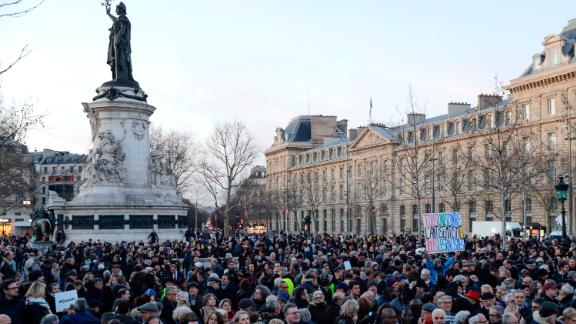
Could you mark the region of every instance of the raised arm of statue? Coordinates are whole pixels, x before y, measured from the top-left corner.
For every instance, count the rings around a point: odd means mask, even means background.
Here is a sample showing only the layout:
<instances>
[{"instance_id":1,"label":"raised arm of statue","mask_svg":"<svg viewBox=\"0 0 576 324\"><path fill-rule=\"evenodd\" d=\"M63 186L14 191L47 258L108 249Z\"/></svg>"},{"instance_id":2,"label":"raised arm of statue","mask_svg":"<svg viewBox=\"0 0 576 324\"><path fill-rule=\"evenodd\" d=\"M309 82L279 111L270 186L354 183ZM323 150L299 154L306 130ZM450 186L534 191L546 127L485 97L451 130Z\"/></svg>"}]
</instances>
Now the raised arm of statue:
<instances>
[{"instance_id":1,"label":"raised arm of statue","mask_svg":"<svg viewBox=\"0 0 576 324\"><path fill-rule=\"evenodd\" d=\"M117 17L113 16L110 12L110 8L107 8L106 11L106 13L114 23L115 21L116 23Z\"/></svg>"}]
</instances>

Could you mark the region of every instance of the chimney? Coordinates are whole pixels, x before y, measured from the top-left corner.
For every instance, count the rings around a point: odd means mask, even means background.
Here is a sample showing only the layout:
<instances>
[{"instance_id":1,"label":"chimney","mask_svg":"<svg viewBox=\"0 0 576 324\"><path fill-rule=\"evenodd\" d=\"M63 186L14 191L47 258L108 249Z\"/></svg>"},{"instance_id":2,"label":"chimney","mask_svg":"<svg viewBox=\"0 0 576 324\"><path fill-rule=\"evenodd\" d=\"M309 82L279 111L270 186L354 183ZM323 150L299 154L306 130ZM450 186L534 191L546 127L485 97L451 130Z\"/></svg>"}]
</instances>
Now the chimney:
<instances>
[{"instance_id":1,"label":"chimney","mask_svg":"<svg viewBox=\"0 0 576 324\"><path fill-rule=\"evenodd\" d=\"M502 97L499 95L491 94L493 95L487 94L480 94L478 97L478 109L483 109L489 107L495 106L498 104L502 102Z\"/></svg>"},{"instance_id":2,"label":"chimney","mask_svg":"<svg viewBox=\"0 0 576 324\"><path fill-rule=\"evenodd\" d=\"M342 119L344 120L337 121L337 127L342 133L346 134L348 132L347 130L347 126L348 120L346 119Z\"/></svg>"},{"instance_id":3,"label":"chimney","mask_svg":"<svg viewBox=\"0 0 576 324\"><path fill-rule=\"evenodd\" d=\"M463 102L451 102L449 103L448 104L448 116L451 117L458 115L462 113L463 113L471 108L471 105L467 103Z\"/></svg>"},{"instance_id":4,"label":"chimney","mask_svg":"<svg viewBox=\"0 0 576 324\"><path fill-rule=\"evenodd\" d=\"M425 114L421 113L408 113L407 116L407 120L408 126L414 126L419 124L422 123L425 119L426 118Z\"/></svg>"},{"instance_id":5,"label":"chimney","mask_svg":"<svg viewBox=\"0 0 576 324\"><path fill-rule=\"evenodd\" d=\"M354 128L353 128L349 130L349 139L350 141L354 141L357 138L358 134L358 129Z\"/></svg>"}]
</instances>

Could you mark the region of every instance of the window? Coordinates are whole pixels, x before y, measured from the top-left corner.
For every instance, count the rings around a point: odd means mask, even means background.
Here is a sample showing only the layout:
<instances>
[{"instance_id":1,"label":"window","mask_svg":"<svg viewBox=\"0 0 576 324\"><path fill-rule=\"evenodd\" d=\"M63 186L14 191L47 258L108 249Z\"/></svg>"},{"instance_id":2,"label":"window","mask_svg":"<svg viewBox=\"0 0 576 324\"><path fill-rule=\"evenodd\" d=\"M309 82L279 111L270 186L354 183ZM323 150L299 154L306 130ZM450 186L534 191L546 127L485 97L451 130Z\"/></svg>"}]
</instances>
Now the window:
<instances>
[{"instance_id":1,"label":"window","mask_svg":"<svg viewBox=\"0 0 576 324\"><path fill-rule=\"evenodd\" d=\"M486 201L485 202L485 214L492 214L493 212L493 205L492 201L488 200Z\"/></svg>"},{"instance_id":2,"label":"window","mask_svg":"<svg viewBox=\"0 0 576 324\"><path fill-rule=\"evenodd\" d=\"M43 173L46 174L48 173L48 168L46 167L44 167L44 169Z\"/></svg>"},{"instance_id":3,"label":"window","mask_svg":"<svg viewBox=\"0 0 576 324\"><path fill-rule=\"evenodd\" d=\"M548 148L551 152L552 151L556 150L556 134L552 132L547 134L547 140Z\"/></svg>"},{"instance_id":4,"label":"window","mask_svg":"<svg viewBox=\"0 0 576 324\"><path fill-rule=\"evenodd\" d=\"M42 177L41 179L41 183L46 183L46 177Z\"/></svg>"},{"instance_id":5,"label":"window","mask_svg":"<svg viewBox=\"0 0 576 324\"><path fill-rule=\"evenodd\" d=\"M486 159L490 159L492 156L492 146L491 148L490 144L485 144L484 147L485 157Z\"/></svg>"},{"instance_id":6,"label":"window","mask_svg":"<svg viewBox=\"0 0 576 324\"><path fill-rule=\"evenodd\" d=\"M340 232L344 232L345 228L344 227L344 209L341 208L340 211Z\"/></svg>"},{"instance_id":7,"label":"window","mask_svg":"<svg viewBox=\"0 0 576 324\"><path fill-rule=\"evenodd\" d=\"M56 167L54 167L56 166L52 167L52 174L55 174L56 172Z\"/></svg>"},{"instance_id":8,"label":"window","mask_svg":"<svg viewBox=\"0 0 576 324\"><path fill-rule=\"evenodd\" d=\"M382 195L385 197L387 197L389 193L388 186L388 182L385 180L383 180L382 187Z\"/></svg>"},{"instance_id":9,"label":"window","mask_svg":"<svg viewBox=\"0 0 576 324\"><path fill-rule=\"evenodd\" d=\"M555 98L549 98L547 102L548 115L551 116L555 115L556 113L556 102Z\"/></svg>"},{"instance_id":10,"label":"window","mask_svg":"<svg viewBox=\"0 0 576 324\"><path fill-rule=\"evenodd\" d=\"M458 159L458 149L456 148L452 150L452 161L453 163L457 163Z\"/></svg>"},{"instance_id":11,"label":"window","mask_svg":"<svg viewBox=\"0 0 576 324\"><path fill-rule=\"evenodd\" d=\"M340 185L339 188L339 198L340 200L344 200L344 190L343 185Z\"/></svg>"},{"instance_id":12,"label":"window","mask_svg":"<svg viewBox=\"0 0 576 324\"><path fill-rule=\"evenodd\" d=\"M420 132L420 141L426 141L427 139L427 131L426 129L422 129L418 132Z\"/></svg>"},{"instance_id":13,"label":"window","mask_svg":"<svg viewBox=\"0 0 576 324\"><path fill-rule=\"evenodd\" d=\"M491 181L491 174L489 169L485 169L484 172L484 187L490 187L492 182Z\"/></svg>"},{"instance_id":14,"label":"window","mask_svg":"<svg viewBox=\"0 0 576 324\"><path fill-rule=\"evenodd\" d=\"M410 132L409 130L407 138L408 143L413 143L414 141L414 134L411 130Z\"/></svg>"},{"instance_id":15,"label":"window","mask_svg":"<svg viewBox=\"0 0 576 324\"><path fill-rule=\"evenodd\" d=\"M331 211L331 232L335 232L336 230L336 211L337 210L333 209Z\"/></svg>"},{"instance_id":16,"label":"window","mask_svg":"<svg viewBox=\"0 0 576 324\"><path fill-rule=\"evenodd\" d=\"M425 207L425 212L427 213L431 213L432 211L431 206L430 204L426 204Z\"/></svg>"},{"instance_id":17,"label":"window","mask_svg":"<svg viewBox=\"0 0 576 324\"><path fill-rule=\"evenodd\" d=\"M522 140L522 147L524 152L526 153L530 152L530 145L529 138L527 137L523 137Z\"/></svg>"},{"instance_id":18,"label":"window","mask_svg":"<svg viewBox=\"0 0 576 324\"><path fill-rule=\"evenodd\" d=\"M412 214L413 216L417 216L418 214L418 206L416 205L412 205Z\"/></svg>"},{"instance_id":19,"label":"window","mask_svg":"<svg viewBox=\"0 0 576 324\"><path fill-rule=\"evenodd\" d=\"M357 169L357 176L360 177L362 176L362 168L361 164L358 164Z\"/></svg>"},{"instance_id":20,"label":"window","mask_svg":"<svg viewBox=\"0 0 576 324\"><path fill-rule=\"evenodd\" d=\"M549 52L550 56L550 60L549 61L550 65L554 65L558 64L558 49L550 49Z\"/></svg>"},{"instance_id":21,"label":"window","mask_svg":"<svg viewBox=\"0 0 576 324\"><path fill-rule=\"evenodd\" d=\"M468 170L467 175L467 180L468 190L471 191L475 189L475 185L474 172L473 170Z\"/></svg>"},{"instance_id":22,"label":"window","mask_svg":"<svg viewBox=\"0 0 576 324\"><path fill-rule=\"evenodd\" d=\"M512 200L508 199L506 201L505 199L504 205L505 213L509 214L509 212L510 214L512 209L511 206L511 201Z\"/></svg>"},{"instance_id":23,"label":"window","mask_svg":"<svg viewBox=\"0 0 576 324\"><path fill-rule=\"evenodd\" d=\"M343 175L344 169L345 168L341 167L339 169L339 178L342 179L344 178L344 173Z\"/></svg>"},{"instance_id":24,"label":"window","mask_svg":"<svg viewBox=\"0 0 576 324\"><path fill-rule=\"evenodd\" d=\"M530 198L526 198L525 203L525 211L528 213L532 211L532 203Z\"/></svg>"},{"instance_id":25,"label":"window","mask_svg":"<svg viewBox=\"0 0 576 324\"><path fill-rule=\"evenodd\" d=\"M512 112L510 110L506 110L504 114L505 119L504 122L505 125L508 126L512 124Z\"/></svg>"},{"instance_id":26,"label":"window","mask_svg":"<svg viewBox=\"0 0 576 324\"><path fill-rule=\"evenodd\" d=\"M384 161L383 164L383 170L384 176L386 176L388 172L388 161Z\"/></svg>"},{"instance_id":27,"label":"window","mask_svg":"<svg viewBox=\"0 0 576 324\"><path fill-rule=\"evenodd\" d=\"M441 202L439 205L439 212L443 212L447 211L445 209L445 203Z\"/></svg>"},{"instance_id":28,"label":"window","mask_svg":"<svg viewBox=\"0 0 576 324\"><path fill-rule=\"evenodd\" d=\"M335 179L335 170L333 169L331 169L331 180L334 181Z\"/></svg>"},{"instance_id":29,"label":"window","mask_svg":"<svg viewBox=\"0 0 576 324\"><path fill-rule=\"evenodd\" d=\"M529 121L530 119L530 105L528 104L523 104L522 107L522 117L523 121Z\"/></svg>"},{"instance_id":30,"label":"window","mask_svg":"<svg viewBox=\"0 0 576 324\"><path fill-rule=\"evenodd\" d=\"M468 205L469 209L469 214L475 214L476 212L476 202L474 200L470 200L472 201L469 201Z\"/></svg>"},{"instance_id":31,"label":"window","mask_svg":"<svg viewBox=\"0 0 576 324\"><path fill-rule=\"evenodd\" d=\"M405 181L404 179L400 179L399 186L399 191L400 195L401 195L405 193Z\"/></svg>"}]
</instances>

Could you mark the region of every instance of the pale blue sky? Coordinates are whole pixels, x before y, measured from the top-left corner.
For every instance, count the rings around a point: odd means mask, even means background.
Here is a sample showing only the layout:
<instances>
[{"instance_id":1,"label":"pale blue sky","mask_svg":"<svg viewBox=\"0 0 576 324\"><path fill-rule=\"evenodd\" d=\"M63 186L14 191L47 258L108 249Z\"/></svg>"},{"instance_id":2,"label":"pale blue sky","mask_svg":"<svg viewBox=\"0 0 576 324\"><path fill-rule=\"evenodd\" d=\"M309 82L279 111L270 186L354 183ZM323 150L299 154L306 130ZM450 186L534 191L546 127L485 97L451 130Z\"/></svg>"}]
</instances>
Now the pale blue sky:
<instances>
[{"instance_id":1,"label":"pale blue sky","mask_svg":"<svg viewBox=\"0 0 576 324\"><path fill-rule=\"evenodd\" d=\"M307 113L309 88L310 96L310 113L335 115L349 119L349 125L354 127L367 123L370 95L374 100L374 121L400 120L398 109L404 111L408 84L412 86L419 101L425 105L428 117L443 114L449 101L466 101L475 105L477 94L491 91L494 76L498 75L505 83L521 74L530 63L532 55L542 50L542 41L547 34L559 33L569 19L576 18L576 4L568 1L407 1L403 2L367 1L275 1L269 0L181 1L126 0L128 16L132 23L132 40L134 77L149 95L148 102L158 108L151 121L162 128L189 131L200 141L207 136L216 122L235 118L245 121L263 150L271 145L276 127L285 126L292 117ZM32 101L39 110L48 114L46 129L30 133L27 143L31 149L50 148L85 153L89 144L89 124L82 111L81 102L90 101L99 85L111 78L106 62L109 21L99 0L47 0L37 10L21 18L1 19L0 59L4 65L27 43L33 49L29 56L1 79L1 91L7 100Z\"/></svg>"}]
</instances>

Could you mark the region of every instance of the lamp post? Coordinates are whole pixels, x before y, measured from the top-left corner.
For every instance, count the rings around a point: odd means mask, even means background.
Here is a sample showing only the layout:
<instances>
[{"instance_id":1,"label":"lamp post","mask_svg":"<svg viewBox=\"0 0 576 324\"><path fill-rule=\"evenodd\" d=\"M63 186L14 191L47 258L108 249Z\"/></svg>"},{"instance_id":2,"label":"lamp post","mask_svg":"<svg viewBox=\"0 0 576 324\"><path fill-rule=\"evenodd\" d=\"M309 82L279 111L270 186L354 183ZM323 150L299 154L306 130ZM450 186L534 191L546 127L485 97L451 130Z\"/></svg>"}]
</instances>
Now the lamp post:
<instances>
[{"instance_id":1,"label":"lamp post","mask_svg":"<svg viewBox=\"0 0 576 324\"><path fill-rule=\"evenodd\" d=\"M433 155L430 159L430 160L432 163L432 187L431 197L432 203L431 212L434 213L435 213L435 169L435 163L433 162L437 161L437 157L436 159ZM420 206L417 207L420 208Z\"/></svg>"},{"instance_id":2,"label":"lamp post","mask_svg":"<svg viewBox=\"0 0 576 324\"><path fill-rule=\"evenodd\" d=\"M569 187L564 181L564 177L560 175L559 179L559 183L555 186L557 198L560 201L561 205L562 227L562 236L564 240L567 238L566 225L566 215L565 206L564 204L566 200L566 197L567 191Z\"/></svg>"}]
</instances>

